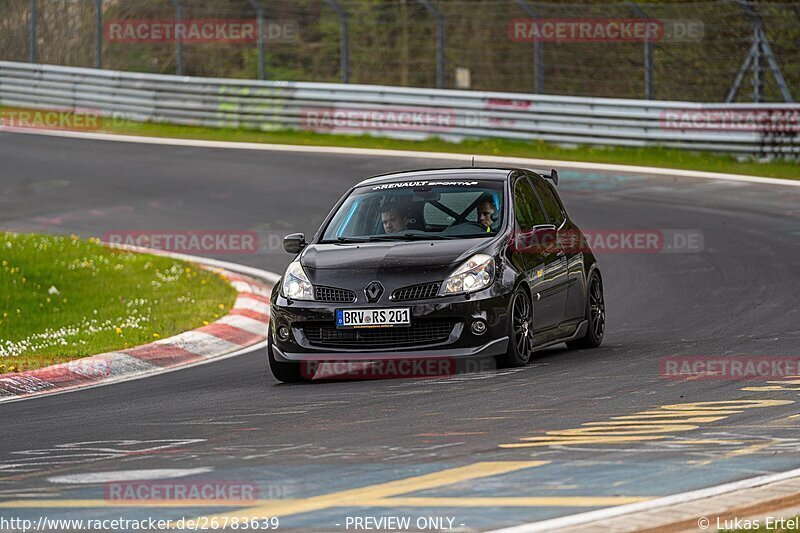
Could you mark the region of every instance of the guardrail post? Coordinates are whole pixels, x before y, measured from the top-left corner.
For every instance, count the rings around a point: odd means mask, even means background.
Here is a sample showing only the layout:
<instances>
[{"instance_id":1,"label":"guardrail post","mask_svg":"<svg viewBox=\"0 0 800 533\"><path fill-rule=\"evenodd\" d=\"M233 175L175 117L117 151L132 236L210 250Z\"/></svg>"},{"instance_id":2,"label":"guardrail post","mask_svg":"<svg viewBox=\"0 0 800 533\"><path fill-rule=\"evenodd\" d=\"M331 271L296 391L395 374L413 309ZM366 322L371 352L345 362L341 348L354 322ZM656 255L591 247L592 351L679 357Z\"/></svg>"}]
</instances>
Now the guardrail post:
<instances>
[{"instance_id":1,"label":"guardrail post","mask_svg":"<svg viewBox=\"0 0 800 533\"><path fill-rule=\"evenodd\" d=\"M37 54L37 0L30 0L29 15L29 63L35 63Z\"/></svg>"},{"instance_id":2,"label":"guardrail post","mask_svg":"<svg viewBox=\"0 0 800 533\"><path fill-rule=\"evenodd\" d=\"M103 17L103 0L95 0L96 13L95 22L95 35L96 39L95 48L95 68L102 69L103 42L104 38Z\"/></svg>"},{"instance_id":3,"label":"guardrail post","mask_svg":"<svg viewBox=\"0 0 800 533\"><path fill-rule=\"evenodd\" d=\"M651 35L648 27L644 43L644 99L650 100L653 99L653 43L652 39L656 36ZM637 16L645 19L649 18L645 12L632 0L628 4Z\"/></svg>"},{"instance_id":4,"label":"guardrail post","mask_svg":"<svg viewBox=\"0 0 800 533\"><path fill-rule=\"evenodd\" d=\"M259 0L249 0L249 2L256 12L258 21L258 40L257 44L258 48L258 76L259 80L265 80L265 34L266 30L265 25L264 10Z\"/></svg>"},{"instance_id":5,"label":"guardrail post","mask_svg":"<svg viewBox=\"0 0 800 533\"><path fill-rule=\"evenodd\" d=\"M544 43L538 39L534 39L534 94L543 94L544 90ZM535 10L528 4L526 0L515 0L519 7L530 17L535 21L539 19Z\"/></svg>"},{"instance_id":6,"label":"guardrail post","mask_svg":"<svg viewBox=\"0 0 800 533\"><path fill-rule=\"evenodd\" d=\"M324 0L339 17L340 21L340 67L342 83L349 84L349 43L348 14L340 5L337 0Z\"/></svg>"},{"instance_id":7,"label":"guardrail post","mask_svg":"<svg viewBox=\"0 0 800 533\"><path fill-rule=\"evenodd\" d=\"M176 33L176 75L184 75L184 57L183 38ZM184 20L184 12L182 0L171 0L173 5L175 6L176 15L176 27L182 24Z\"/></svg>"},{"instance_id":8,"label":"guardrail post","mask_svg":"<svg viewBox=\"0 0 800 533\"><path fill-rule=\"evenodd\" d=\"M428 0L417 0L427 11L433 15L436 20L437 50L437 87L441 89L445 87L445 29L444 25L445 21L443 14Z\"/></svg>"}]
</instances>

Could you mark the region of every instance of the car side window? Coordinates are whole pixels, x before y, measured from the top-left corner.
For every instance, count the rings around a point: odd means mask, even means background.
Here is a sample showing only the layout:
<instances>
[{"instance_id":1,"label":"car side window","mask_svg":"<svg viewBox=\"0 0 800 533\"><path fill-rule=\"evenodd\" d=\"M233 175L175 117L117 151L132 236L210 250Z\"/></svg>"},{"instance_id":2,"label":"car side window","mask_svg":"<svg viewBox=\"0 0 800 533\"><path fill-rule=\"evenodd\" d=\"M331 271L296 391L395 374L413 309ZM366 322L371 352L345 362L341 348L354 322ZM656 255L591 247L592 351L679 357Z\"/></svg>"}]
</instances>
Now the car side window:
<instances>
[{"instance_id":1,"label":"car side window","mask_svg":"<svg viewBox=\"0 0 800 533\"><path fill-rule=\"evenodd\" d=\"M526 179L521 179L516 182L514 195L515 213L518 229L524 232L530 231L536 225L546 224L546 218L533 191Z\"/></svg>"},{"instance_id":2,"label":"car side window","mask_svg":"<svg viewBox=\"0 0 800 533\"><path fill-rule=\"evenodd\" d=\"M552 223L559 227L565 222L565 215L555 193L551 188L549 184L544 181L541 177L535 176L529 177L533 183L545 209Z\"/></svg>"}]
</instances>

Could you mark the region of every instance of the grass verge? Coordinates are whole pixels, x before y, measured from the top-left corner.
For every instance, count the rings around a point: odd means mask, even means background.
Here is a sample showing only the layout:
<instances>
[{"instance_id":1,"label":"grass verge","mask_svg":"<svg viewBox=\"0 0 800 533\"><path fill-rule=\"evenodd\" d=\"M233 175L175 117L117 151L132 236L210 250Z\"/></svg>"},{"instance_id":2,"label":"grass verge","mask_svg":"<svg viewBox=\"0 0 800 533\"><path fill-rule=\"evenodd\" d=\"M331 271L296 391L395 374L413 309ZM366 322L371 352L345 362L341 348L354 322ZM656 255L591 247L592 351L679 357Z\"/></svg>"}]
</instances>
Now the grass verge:
<instances>
[{"instance_id":1,"label":"grass verge","mask_svg":"<svg viewBox=\"0 0 800 533\"><path fill-rule=\"evenodd\" d=\"M543 142L499 139L467 140L455 143L436 138L420 141L410 141L362 135L333 135L299 131L263 131L242 129L211 128L113 120L103 123L103 130L112 133L131 135L224 141L345 147L461 153L465 154L464 165L468 167L470 155L491 155L646 166L795 179L800 179L800 165L797 161L781 160L762 162L754 159L740 160L731 155L706 153L656 147L638 148L583 146L572 148L558 146Z\"/></svg>"},{"instance_id":2,"label":"grass verge","mask_svg":"<svg viewBox=\"0 0 800 533\"><path fill-rule=\"evenodd\" d=\"M268 131L240 128L215 128L142 122L116 118L103 118L96 115L73 114L67 111L25 109L0 106L0 111L13 124L18 122L29 127L47 127L46 119L56 119L79 130L154 137L276 144L293 144L309 146L335 146L351 148L372 148L388 150L414 150L426 152L464 153L464 165L469 165L470 156L490 155L656 167L792 179L800 179L800 163L786 159L765 161L749 156L739 156L656 147L636 148L589 146L568 147L539 141L518 141L507 139L464 140L456 143L437 138L414 141L364 135L334 135L305 131L283 130Z\"/></svg>"},{"instance_id":3,"label":"grass verge","mask_svg":"<svg viewBox=\"0 0 800 533\"><path fill-rule=\"evenodd\" d=\"M47 127L45 119L57 118L69 127L87 131L98 131L117 134L222 141L402 150L461 153L465 154L464 164L468 165L470 155L491 155L645 166L794 179L800 179L800 163L788 159L764 161L749 157L656 147L633 148L627 147L580 146L568 147L537 141L522 141L503 139L466 140L456 143L437 138L418 141L394 139L364 135L338 135L289 130L263 130L240 128L214 128L138 122L116 118L102 118L96 115L73 114L63 111L51 111L37 114L37 110L5 107L0 107L0 111L14 123L25 124L29 127ZM24 120L18 118L24 114L28 117Z\"/></svg>"},{"instance_id":4,"label":"grass verge","mask_svg":"<svg viewBox=\"0 0 800 533\"><path fill-rule=\"evenodd\" d=\"M235 302L236 292L220 275L201 269L190 263L163 257L111 249L96 240L28 234L0 233L0 373L29 370L78 358L144 344L202 326L215 320L227 312Z\"/></svg>"}]
</instances>

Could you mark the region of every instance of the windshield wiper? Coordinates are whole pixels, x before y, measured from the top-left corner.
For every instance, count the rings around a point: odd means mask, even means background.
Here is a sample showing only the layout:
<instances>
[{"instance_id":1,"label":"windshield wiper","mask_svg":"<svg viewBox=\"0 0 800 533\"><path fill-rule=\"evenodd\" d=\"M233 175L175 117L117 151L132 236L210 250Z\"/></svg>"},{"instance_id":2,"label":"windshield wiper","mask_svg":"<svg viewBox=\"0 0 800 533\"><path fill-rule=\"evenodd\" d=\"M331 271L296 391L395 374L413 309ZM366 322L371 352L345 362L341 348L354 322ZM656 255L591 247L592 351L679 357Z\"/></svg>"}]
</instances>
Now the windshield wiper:
<instances>
[{"instance_id":1,"label":"windshield wiper","mask_svg":"<svg viewBox=\"0 0 800 533\"><path fill-rule=\"evenodd\" d=\"M455 237L434 234L404 233L406 234L394 235L379 235L370 237L368 241L381 241L404 240L449 240Z\"/></svg>"},{"instance_id":2,"label":"windshield wiper","mask_svg":"<svg viewBox=\"0 0 800 533\"><path fill-rule=\"evenodd\" d=\"M344 243L364 243L369 241L365 238L341 236L336 238L336 241L328 240L320 241L323 243L331 243L335 242Z\"/></svg>"}]
</instances>

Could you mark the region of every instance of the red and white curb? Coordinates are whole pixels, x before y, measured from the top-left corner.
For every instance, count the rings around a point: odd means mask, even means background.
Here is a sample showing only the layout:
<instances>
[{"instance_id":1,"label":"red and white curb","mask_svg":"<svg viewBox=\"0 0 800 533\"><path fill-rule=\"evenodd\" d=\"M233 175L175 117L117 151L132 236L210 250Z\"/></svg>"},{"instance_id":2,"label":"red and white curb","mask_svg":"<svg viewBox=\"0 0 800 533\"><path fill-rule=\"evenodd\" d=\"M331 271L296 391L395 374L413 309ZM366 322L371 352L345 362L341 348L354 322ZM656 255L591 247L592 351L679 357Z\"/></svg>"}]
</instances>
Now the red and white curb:
<instances>
[{"instance_id":1,"label":"red and white curb","mask_svg":"<svg viewBox=\"0 0 800 533\"><path fill-rule=\"evenodd\" d=\"M42 395L64 392L158 374L180 367L198 364L245 352L253 348L265 346L269 319L270 289L279 276L250 267L179 254L172 254L151 250L136 249L198 263L201 267L222 274L238 292L234 306L227 315L209 325L148 344L118 351L96 355L31 371L0 375L0 402L17 400ZM239 272L248 272L261 279L245 275Z\"/></svg>"}]
</instances>

